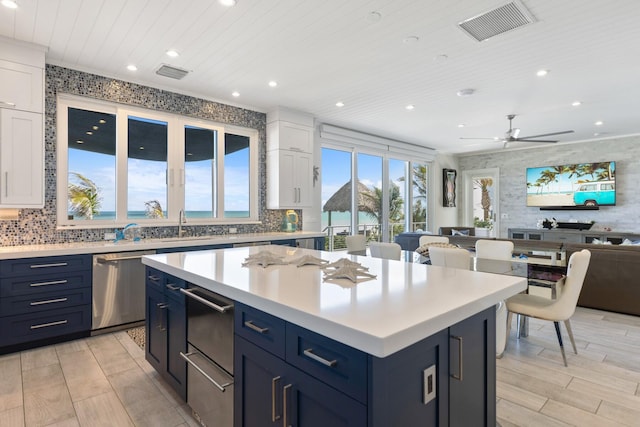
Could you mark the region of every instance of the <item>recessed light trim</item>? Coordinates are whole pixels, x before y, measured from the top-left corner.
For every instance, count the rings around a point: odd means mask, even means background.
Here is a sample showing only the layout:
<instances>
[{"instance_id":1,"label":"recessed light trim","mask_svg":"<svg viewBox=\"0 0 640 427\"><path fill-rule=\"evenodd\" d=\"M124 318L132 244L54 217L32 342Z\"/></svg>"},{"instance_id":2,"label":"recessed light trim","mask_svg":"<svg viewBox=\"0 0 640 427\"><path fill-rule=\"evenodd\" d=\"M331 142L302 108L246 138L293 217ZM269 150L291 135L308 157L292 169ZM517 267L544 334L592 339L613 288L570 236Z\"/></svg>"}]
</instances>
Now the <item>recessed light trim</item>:
<instances>
[{"instance_id":1,"label":"recessed light trim","mask_svg":"<svg viewBox=\"0 0 640 427\"><path fill-rule=\"evenodd\" d=\"M459 128L464 128L466 125L463 123L461 123L456 126Z\"/></svg>"},{"instance_id":2,"label":"recessed light trim","mask_svg":"<svg viewBox=\"0 0 640 427\"><path fill-rule=\"evenodd\" d=\"M475 92L475 90L471 88L460 89L456 94L460 97L465 97L473 95Z\"/></svg>"},{"instance_id":3,"label":"recessed light trim","mask_svg":"<svg viewBox=\"0 0 640 427\"><path fill-rule=\"evenodd\" d=\"M179 54L176 50L172 49L166 51L166 55L170 57L175 58L179 56Z\"/></svg>"},{"instance_id":4,"label":"recessed light trim","mask_svg":"<svg viewBox=\"0 0 640 427\"><path fill-rule=\"evenodd\" d=\"M4 6L10 9L17 9L18 7L18 5L16 1L12 0L2 0L1 3Z\"/></svg>"},{"instance_id":5,"label":"recessed light trim","mask_svg":"<svg viewBox=\"0 0 640 427\"><path fill-rule=\"evenodd\" d=\"M378 22L382 19L382 15L380 12L376 11L372 11L367 14L367 18L366 19L371 22Z\"/></svg>"},{"instance_id":6,"label":"recessed light trim","mask_svg":"<svg viewBox=\"0 0 640 427\"><path fill-rule=\"evenodd\" d=\"M269 81L268 84L270 87L274 88L278 86L278 83L277 82L272 80L273 81Z\"/></svg>"},{"instance_id":7,"label":"recessed light trim","mask_svg":"<svg viewBox=\"0 0 640 427\"><path fill-rule=\"evenodd\" d=\"M408 36L403 39L403 43L406 44L410 45L418 43L419 39L419 37L417 36Z\"/></svg>"},{"instance_id":8,"label":"recessed light trim","mask_svg":"<svg viewBox=\"0 0 640 427\"><path fill-rule=\"evenodd\" d=\"M549 74L549 70L543 69L536 71L536 75L539 77L543 77Z\"/></svg>"},{"instance_id":9,"label":"recessed light trim","mask_svg":"<svg viewBox=\"0 0 640 427\"><path fill-rule=\"evenodd\" d=\"M234 0L218 0L219 4L220 4L227 7L231 7L236 5L238 1Z\"/></svg>"},{"instance_id":10,"label":"recessed light trim","mask_svg":"<svg viewBox=\"0 0 640 427\"><path fill-rule=\"evenodd\" d=\"M232 96L235 97L239 97L240 95L241 94L237 91L233 91L235 92L232 92Z\"/></svg>"},{"instance_id":11,"label":"recessed light trim","mask_svg":"<svg viewBox=\"0 0 640 427\"><path fill-rule=\"evenodd\" d=\"M594 123L597 126L601 126L605 123L603 121L599 120Z\"/></svg>"},{"instance_id":12,"label":"recessed light trim","mask_svg":"<svg viewBox=\"0 0 640 427\"><path fill-rule=\"evenodd\" d=\"M339 101L334 104L338 107L344 107L345 104L341 101Z\"/></svg>"},{"instance_id":13,"label":"recessed light trim","mask_svg":"<svg viewBox=\"0 0 640 427\"><path fill-rule=\"evenodd\" d=\"M136 71L138 70L137 66L133 64L129 64L127 67L127 70L132 71Z\"/></svg>"},{"instance_id":14,"label":"recessed light trim","mask_svg":"<svg viewBox=\"0 0 640 427\"><path fill-rule=\"evenodd\" d=\"M405 109L410 111L415 109L415 106L412 104L410 104L406 106Z\"/></svg>"},{"instance_id":15,"label":"recessed light trim","mask_svg":"<svg viewBox=\"0 0 640 427\"><path fill-rule=\"evenodd\" d=\"M86 134L89 135L93 135L93 132L91 131L86 131Z\"/></svg>"},{"instance_id":16,"label":"recessed light trim","mask_svg":"<svg viewBox=\"0 0 640 427\"><path fill-rule=\"evenodd\" d=\"M575 107L582 105L582 102L580 101L574 101L571 105Z\"/></svg>"}]
</instances>

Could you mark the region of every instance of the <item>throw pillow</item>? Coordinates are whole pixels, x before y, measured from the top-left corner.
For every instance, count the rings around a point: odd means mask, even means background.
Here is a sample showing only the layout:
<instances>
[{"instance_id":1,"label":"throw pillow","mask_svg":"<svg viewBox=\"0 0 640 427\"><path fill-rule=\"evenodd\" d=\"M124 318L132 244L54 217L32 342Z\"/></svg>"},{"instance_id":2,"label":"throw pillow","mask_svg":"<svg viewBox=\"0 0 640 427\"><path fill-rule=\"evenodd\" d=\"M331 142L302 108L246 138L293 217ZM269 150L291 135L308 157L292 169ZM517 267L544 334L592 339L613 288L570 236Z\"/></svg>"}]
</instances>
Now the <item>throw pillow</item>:
<instances>
[{"instance_id":1,"label":"throw pillow","mask_svg":"<svg viewBox=\"0 0 640 427\"><path fill-rule=\"evenodd\" d=\"M457 235L462 236L469 236L469 230L462 230L452 229L452 235L455 236Z\"/></svg>"}]
</instances>

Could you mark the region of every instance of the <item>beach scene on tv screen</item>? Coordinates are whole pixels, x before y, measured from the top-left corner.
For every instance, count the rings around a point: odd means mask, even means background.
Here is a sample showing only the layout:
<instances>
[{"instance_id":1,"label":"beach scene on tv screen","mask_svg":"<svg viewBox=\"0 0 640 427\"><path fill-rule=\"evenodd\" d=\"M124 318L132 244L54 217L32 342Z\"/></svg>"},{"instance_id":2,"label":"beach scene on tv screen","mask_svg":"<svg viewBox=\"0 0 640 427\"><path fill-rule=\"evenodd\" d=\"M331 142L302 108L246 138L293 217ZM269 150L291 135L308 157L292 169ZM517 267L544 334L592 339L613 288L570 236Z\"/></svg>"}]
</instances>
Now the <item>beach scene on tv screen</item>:
<instances>
[{"instance_id":1,"label":"beach scene on tv screen","mask_svg":"<svg viewBox=\"0 0 640 427\"><path fill-rule=\"evenodd\" d=\"M528 168L526 172L527 188L527 206L535 206L539 207L552 206L564 207L569 206L598 206L615 205L615 161L608 162L573 164L554 166Z\"/></svg>"}]
</instances>

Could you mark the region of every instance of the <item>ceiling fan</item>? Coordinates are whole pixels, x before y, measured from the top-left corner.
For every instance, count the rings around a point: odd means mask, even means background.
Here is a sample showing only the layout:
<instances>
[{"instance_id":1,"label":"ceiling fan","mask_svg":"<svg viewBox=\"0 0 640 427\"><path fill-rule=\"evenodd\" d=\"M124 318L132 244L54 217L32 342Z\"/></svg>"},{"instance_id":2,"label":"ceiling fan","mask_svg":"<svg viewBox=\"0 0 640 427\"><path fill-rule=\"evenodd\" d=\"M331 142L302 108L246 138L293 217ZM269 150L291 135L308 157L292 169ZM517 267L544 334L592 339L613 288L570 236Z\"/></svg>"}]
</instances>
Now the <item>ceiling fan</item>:
<instances>
[{"instance_id":1,"label":"ceiling fan","mask_svg":"<svg viewBox=\"0 0 640 427\"><path fill-rule=\"evenodd\" d=\"M540 139L536 139L536 138L573 133L573 130L569 130L557 132L548 133L544 134L532 135L524 137L519 137L520 129L512 127L512 121L516 116L515 114L511 114L506 116L509 121L509 128L502 139L496 138L466 138L462 137L459 139L489 139L504 142L506 147L508 143L513 142L525 142L548 143L555 143L559 140Z\"/></svg>"}]
</instances>

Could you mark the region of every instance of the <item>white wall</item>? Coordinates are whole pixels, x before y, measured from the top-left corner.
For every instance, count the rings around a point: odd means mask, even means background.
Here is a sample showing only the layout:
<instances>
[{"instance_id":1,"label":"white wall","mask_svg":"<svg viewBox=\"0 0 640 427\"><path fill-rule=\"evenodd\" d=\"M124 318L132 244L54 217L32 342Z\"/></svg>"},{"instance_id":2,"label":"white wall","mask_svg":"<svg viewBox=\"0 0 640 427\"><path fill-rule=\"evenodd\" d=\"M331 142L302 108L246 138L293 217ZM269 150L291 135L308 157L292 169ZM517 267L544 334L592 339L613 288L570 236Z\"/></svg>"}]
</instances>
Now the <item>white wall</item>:
<instances>
[{"instance_id":1,"label":"white wall","mask_svg":"<svg viewBox=\"0 0 640 427\"><path fill-rule=\"evenodd\" d=\"M437 233L440 226L453 226L460 225L461 221L463 196L462 190L463 188L461 174L458 159L452 155L438 154L431 167L432 196L430 202L431 208L429 212L431 220L430 223L430 232ZM454 169L458 172L456 180L456 207L443 207L443 179L442 170L445 169Z\"/></svg>"},{"instance_id":2,"label":"white wall","mask_svg":"<svg viewBox=\"0 0 640 427\"><path fill-rule=\"evenodd\" d=\"M621 138L571 144L551 145L543 144L539 147L516 150L507 150L471 155L462 155L458 157L459 168L458 174L465 170L492 168L496 167L500 169L500 182L499 195L500 211L502 215L507 214L508 218L501 218L499 236L506 237L508 228L522 227L535 228L537 219L554 217L559 220L596 221L594 228L610 227L613 231L640 232L640 136ZM573 163L605 162L603 161L616 161L616 176L617 206L603 207L596 211L542 211L538 208L526 207L526 181L525 174L526 168L559 165Z\"/></svg>"}]
</instances>

